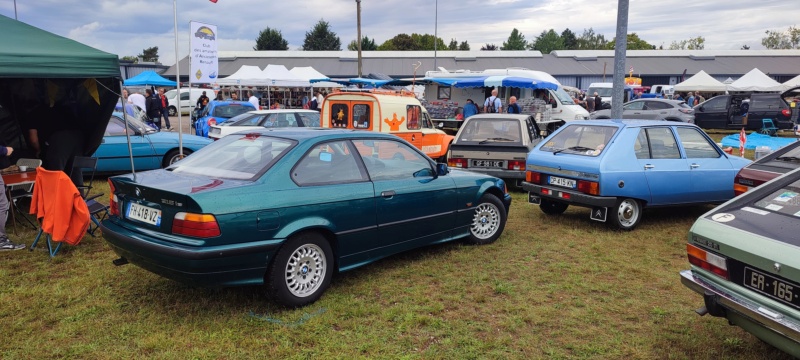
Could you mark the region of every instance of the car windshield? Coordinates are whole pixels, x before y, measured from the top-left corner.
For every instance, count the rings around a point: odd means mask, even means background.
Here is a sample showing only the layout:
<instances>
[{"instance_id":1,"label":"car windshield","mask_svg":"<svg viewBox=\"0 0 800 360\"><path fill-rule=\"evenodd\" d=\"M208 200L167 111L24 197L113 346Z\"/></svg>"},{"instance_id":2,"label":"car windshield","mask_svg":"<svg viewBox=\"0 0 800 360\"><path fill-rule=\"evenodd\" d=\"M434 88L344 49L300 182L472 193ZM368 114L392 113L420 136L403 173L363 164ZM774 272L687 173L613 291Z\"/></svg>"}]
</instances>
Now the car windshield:
<instances>
[{"instance_id":1,"label":"car windshield","mask_svg":"<svg viewBox=\"0 0 800 360\"><path fill-rule=\"evenodd\" d=\"M211 144L189 157L166 168L176 173L198 175L219 178L246 180L254 178L258 174L262 173L295 144L296 141L250 133L225 137Z\"/></svg>"},{"instance_id":2,"label":"car windshield","mask_svg":"<svg viewBox=\"0 0 800 360\"><path fill-rule=\"evenodd\" d=\"M128 124L140 133L144 133L147 134L156 132L156 130L150 126L146 125L146 121L149 120L143 110L137 106L133 104L126 104L126 115L123 119L127 120ZM118 113L117 116L122 119L123 117L123 113Z\"/></svg>"},{"instance_id":3,"label":"car windshield","mask_svg":"<svg viewBox=\"0 0 800 360\"><path fill-rule=\"evenodd\" d=\"M618 130L618 128L613 126L587 125L567 125L561 130L546 141L540 148L541 151L551 152L555 154L562 153L566 153L590 156L599 156L604 150L606 146Z\"/></svg>"},{"instance_id":4,"label":"car windshield","mask_svg":"<svg viewBox=\"0 0 800 360\"><path fill-rule=\"evenodd\" d=\"M600 88L596 88L590 87L588 91L588 93L594 96L594 93L597 92L598 96L603 97L612 97L613 89L614 88L604 88L606 87Z\"/></svg>"},{"instance_id":5,"label":"car windshield","mask_svg":"<svg viewBox=\"0 0 800 360\"><path fill-rule=\"evenodd\" d=\"M792 146L795 147L778 156L764 163L764 165L772 166L782 168L788 169L792 169L800 167L800 145L799 147L796 142L795 144L789 145L790 148Z\"/></svg>"},{"instance_id":6,"label":"car windshield","mask_svg":"<svg viewBox=\"0 0 800 360\"><path fill-rule=\"evenodd\" d=\"M757 207L776 212L789 216L795 219L800 213L800 180L796 175L795 171L794 181L785 185L781 188L756 201L754 205Z\"/></svg>"},{"instance_id":7,"label":"car windshield","mask_svg":"<svg viewBox=\"0 0 800 360\"><path fill-rule=\"evenodd\" d=\"M215 107L211 116L218 117L227 118L231 118L244 113L254 110L253 108L248 106L244 106L240 104L228 104L226 105L220 105Z\"/></svg>"},{"instance_id":8,"label":"car windshield","mask_svg":"<svg viewBox=\"0 0 800 360\"><path fill-rule=\"evenodd\" d=\"M472 118L464 124L463 129L458 133L457 143L476 142L480 144L493 143L508 143L517 145L522 143L520 122L515 119Z\"/></svg>"},{"instance_id":9,"label":"car windshield","mask_svg":"<svg viewBox=\"0 0 800 360\"><path fill-rule=\"evenodd\" d=\"M247 113L240 114L230 118L224 122L225 125L238 126L246 126L253 125L249 123L252 117L258 117L258 115L249 112L245 112Z\"/></svg>"},{"instance_id":10,"label":"car windshield","mask_svg":"<svg viewBox=\"0 0 800 360\"><path fill-rule=\"evenodd\" d=\"M561 104L566 105L574 105L575 103L571 96L562 88L558 88L555 92L556 96L561 103Z\"/></svg>"}]
</instances>

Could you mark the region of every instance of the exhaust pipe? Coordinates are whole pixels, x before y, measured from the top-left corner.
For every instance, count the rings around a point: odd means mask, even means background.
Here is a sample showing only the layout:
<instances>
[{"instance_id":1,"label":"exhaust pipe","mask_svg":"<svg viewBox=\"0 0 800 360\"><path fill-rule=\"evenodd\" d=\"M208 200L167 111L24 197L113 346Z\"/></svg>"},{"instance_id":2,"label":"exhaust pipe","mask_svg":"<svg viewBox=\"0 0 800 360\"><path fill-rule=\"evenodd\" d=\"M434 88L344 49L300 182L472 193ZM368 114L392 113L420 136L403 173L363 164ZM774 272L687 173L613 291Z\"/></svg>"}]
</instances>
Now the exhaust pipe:
<instances>
[{"instance_id":1,"label":"exhaust pipe","mask_svg":"<svg viewBox=\"0 0 800 360\"><path fill-rule=\"evenodd\" d=\"M112 263L116 266L120 266L128 264L128 260L126 258L122 257L119 258L112 261Z\"/></svg>"}]
</instances>

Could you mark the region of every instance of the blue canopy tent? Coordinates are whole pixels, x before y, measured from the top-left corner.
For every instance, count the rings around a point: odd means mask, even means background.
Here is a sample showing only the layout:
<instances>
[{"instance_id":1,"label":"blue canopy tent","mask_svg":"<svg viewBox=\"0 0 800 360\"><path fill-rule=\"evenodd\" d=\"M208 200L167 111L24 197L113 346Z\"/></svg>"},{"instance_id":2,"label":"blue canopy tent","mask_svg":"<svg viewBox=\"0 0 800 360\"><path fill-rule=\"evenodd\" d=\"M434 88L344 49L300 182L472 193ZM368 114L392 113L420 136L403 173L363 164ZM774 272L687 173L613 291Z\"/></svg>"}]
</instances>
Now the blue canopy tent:
<instances>
[{"instance_id":1,"label":"blue canopy tent","mask_svg":"<svg viewBox=\"0 0 800 360\"><path fill-rule=\"evenodd\" d=\"M175 87L177 86L176 82L164 78L159 75L153 71L145 71L131 78L125 80L123 84L126 86L160 86Z\"/></svg>"},{"instance_id":2,"label":"blue canopy tent","mask_svg":"<svg viewBox=\"0 0 800 360\"><path fill-rule=\"evenodd\" d=\"M456 79L452 82L452 86L459 88L488 87L514 87L532 89L542 89L557 90L559 86L555 83L528 78L508 76L489 76L487 77L481 77L460 79ZM449 81L453 79L445 79Z\"/></svg>"}]
</instances>

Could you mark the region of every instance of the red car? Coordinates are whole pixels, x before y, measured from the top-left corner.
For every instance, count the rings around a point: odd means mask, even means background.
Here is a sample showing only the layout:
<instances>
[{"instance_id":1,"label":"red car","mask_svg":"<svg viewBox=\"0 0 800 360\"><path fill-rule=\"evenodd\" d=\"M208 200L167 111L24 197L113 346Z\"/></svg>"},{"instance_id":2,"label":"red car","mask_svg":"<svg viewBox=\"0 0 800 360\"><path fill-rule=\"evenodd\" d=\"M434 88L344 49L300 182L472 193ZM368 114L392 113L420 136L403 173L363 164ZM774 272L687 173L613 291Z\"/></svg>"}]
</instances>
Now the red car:
<instances>
[{"instance_id":1,"label":"red car","mask_svg":"<svg viewBox=\"0 0 800 360\"><path fill-rule=\"evenodd\" d=\"M798 141L779 149L776 151L753 162L740 170L734 179L734 191L737 196L778 176L800 167L800 141Z\"/></svg>"}]
</instances>

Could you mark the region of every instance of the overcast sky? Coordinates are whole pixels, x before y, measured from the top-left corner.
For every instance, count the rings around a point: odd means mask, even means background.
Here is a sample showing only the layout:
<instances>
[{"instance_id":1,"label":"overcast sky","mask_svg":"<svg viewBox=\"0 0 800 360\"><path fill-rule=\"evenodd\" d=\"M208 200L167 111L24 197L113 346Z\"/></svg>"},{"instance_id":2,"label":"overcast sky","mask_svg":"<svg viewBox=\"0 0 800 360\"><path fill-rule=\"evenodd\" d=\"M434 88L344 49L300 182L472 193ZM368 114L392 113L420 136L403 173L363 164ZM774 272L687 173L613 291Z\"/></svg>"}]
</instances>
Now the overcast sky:
<instances>
[{"instance_id":1,"label":"overcast sky","mask_svg":"<svg viewBox=\"0 0 800 360\"><path fill-rule=\"evenodd\" d=\"M438 27L438 36L447 43L454 38L459 42L467 40L474 51L489 42L500 47L515 27L530 41L544 30L554 29L558 34L567 27L578 35L589 28L611 40L615 35L617 0L438 0L438 26L435 26L437 1L431 0L362 0L362 35L372 38L379 44L399 33L433 34ZM793 0L692 0L685 1L630 0L629 33L634 32L650 44L668 46L674 41L704 36L706 49L738 50L745 44L752 49L763 49L761 42L766 30L785 30L800 23L800 2ZM120 56L139 55L145 47L158 46L161 63L172 65L175 61L173 0L16 0L18 20ZM215 4L207 0L178 0L179 55L184 56L188 53L189 20L218 25L218 50L252 50L259 31L267 27L280 30L292 50L297 50L302 46L305 36L320 19L327 21L341 40L343 50L356 36L356 3L352 0L304 0L300 1L220 0ZM14 0L0 0L0 14L14 18Z\"/></svg>"}]
</instances>

